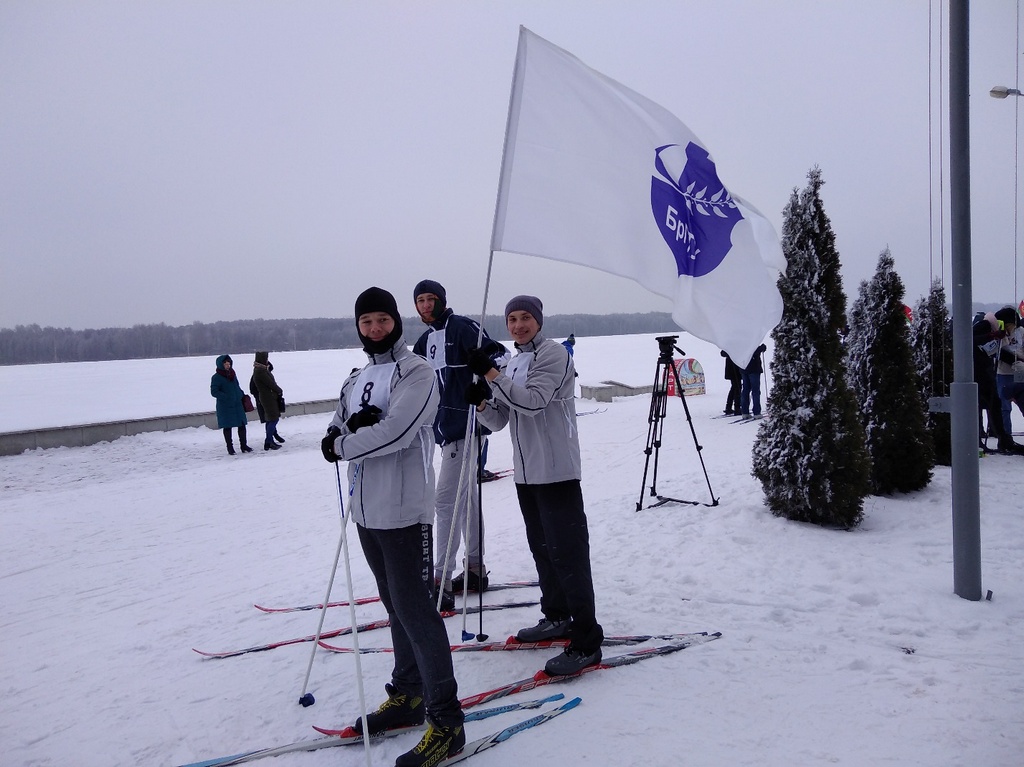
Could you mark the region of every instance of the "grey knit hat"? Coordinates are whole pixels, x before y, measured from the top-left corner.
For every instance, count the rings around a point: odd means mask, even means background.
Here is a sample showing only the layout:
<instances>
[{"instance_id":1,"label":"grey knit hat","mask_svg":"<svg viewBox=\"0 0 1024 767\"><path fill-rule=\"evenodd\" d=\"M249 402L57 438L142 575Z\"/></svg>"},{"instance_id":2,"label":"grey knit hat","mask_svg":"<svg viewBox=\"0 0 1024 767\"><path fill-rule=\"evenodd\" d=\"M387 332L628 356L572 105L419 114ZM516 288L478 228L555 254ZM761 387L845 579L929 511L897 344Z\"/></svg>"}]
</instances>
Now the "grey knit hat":
<instances>
[{"instance_id":1,"label":"grey knit hat","mask_svg":"<svg viewBox=\"0 0 1024 767\"><path fill-rule=\"evenodd\" d=\"M512 311L525 311L532 315L536 320L539 326L543 327L543 305L540 299L536 297L527 295L520 295L513 298L506 304L505 311L506 319Z\"/></svg>"}]
</instances>

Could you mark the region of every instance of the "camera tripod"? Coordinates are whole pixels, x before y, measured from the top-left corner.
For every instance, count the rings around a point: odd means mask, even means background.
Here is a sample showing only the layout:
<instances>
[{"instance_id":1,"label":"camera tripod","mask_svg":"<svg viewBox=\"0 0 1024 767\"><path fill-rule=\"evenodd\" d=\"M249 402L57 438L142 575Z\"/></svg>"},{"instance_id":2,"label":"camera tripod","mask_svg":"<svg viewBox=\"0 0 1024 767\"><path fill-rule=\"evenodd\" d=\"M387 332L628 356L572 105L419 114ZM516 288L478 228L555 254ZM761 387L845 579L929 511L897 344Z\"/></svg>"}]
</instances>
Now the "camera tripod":
<instances>
[{"instance_id":1,"label":"camera tripod","mask_svg":"<svg viewBox=\"0 0 1024 767\"><path fill-rule=\"evenodd\" d=\"M644 493L650 466L652 453L655 458L649 496L657 499L657 503L652 503L648 508L656 507L669 503L679 503L693 505L701 505L700 501L684 500L659 495L656 488L658 475L659 453L662 443L664 421L667 411L669 375L673 377L675 388L682 403L712 501L704 506L718 506L718 500L714 495L702 455L703 448L699 443L678 372L673 362L673 349L682 355L686 355L675 343L678 336L657 337L660 352L656 367L655 376L648 419L649 428L644 452L646 456L639 500L636 505L636 511L642 510Z\"/></svg>"}]
</instances>

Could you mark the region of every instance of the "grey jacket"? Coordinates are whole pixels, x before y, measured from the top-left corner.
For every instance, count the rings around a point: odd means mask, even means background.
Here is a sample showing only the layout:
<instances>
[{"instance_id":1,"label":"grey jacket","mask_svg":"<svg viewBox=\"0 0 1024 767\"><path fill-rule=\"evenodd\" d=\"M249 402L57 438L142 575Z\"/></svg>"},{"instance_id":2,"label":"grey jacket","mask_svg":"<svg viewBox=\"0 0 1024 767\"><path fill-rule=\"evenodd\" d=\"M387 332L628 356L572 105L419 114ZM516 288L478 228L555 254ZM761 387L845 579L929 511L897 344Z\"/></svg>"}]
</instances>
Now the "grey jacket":
<instances>
[{"instance_id":1,"label":"grey jacket","mask_svg":"<svg viewBox=\"0 0 1024 767\"><path fill-rule=\"evenodd\" d=\"M562 344L546 339L539 332L529 344L516 346L518 353L509 363L503 365L498 376L491 384L493 397L478 415L478 421L488 428L497 431L509 425L513 448L515 483L534 485L581 479L580 447L576 425L575 394L575 372L572 358ZM533 353L525 380L514 383L506 373L520 355Z\"/></svg>"},{"instance_id":2,"label":"grey jacket","mask_svg":"<svg viewBox=\"0 0 1024 767\"><path fill-rule=\"evenodd\" d=\"M391 378L386 412L377 424L361 428L354 434L345 424L351 414L350 393L363 370L353 371L342 386L339 404L331 423L343 432L335 441L335 452L348 464L348 479L351 492L350 512L356 524L373 529L395 529L418 524L432 524L434 515L433 424L439 399L434 372L425 360L413 354L400 338L388 353L377 355L368 354L370 361L364 370L373 366L397 363Z\"/></svg>"}]
</instances>

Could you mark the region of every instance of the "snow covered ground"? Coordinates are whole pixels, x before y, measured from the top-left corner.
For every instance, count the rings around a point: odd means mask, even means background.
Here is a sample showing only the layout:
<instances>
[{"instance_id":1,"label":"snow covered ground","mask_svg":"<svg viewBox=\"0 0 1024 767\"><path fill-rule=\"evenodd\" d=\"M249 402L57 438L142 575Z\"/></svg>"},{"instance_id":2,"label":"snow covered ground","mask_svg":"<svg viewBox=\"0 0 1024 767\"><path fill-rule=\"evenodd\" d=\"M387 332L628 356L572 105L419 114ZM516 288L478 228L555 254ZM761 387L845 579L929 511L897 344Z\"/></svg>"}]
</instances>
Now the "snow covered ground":
<instances>
[{"instance_id":1,"label":"snow covered ground","mask_svg":"<svg viewBox=\"0 0 1024 767\"><path fill-rule=\"evenodd\" d=\"M910 496L867 499L863 526L847 533L779 520L765 510L759 485L750 475L750 448L757 426L718 418L727 388L717 350L684 334L679 342L707 371L709 394L687 399L718 507L671 505L638 512L649 397L623 398L607 405L580 399L580 427L599 616L608 634L722 631L718 641L545 690L583 697L580 708L473 759L478 767L531 764L664 765L958 765L1010 767L1024 765L1024 525L1019 492L1022 458L993 456L981 460L983 583L993 600L971 603L952 594L950 470L938 467L930 488ZM0 459L0 765L173 765L316 735L309 726L347 724L359 713L353 656L318 653L312 671L313 708L297 705L311 648L307 643L224 660L204 660L190 649L224 650L314 633L318 613L263 614L251 606L313 603L322 599L340 530L335 473L318 452L328 415L286 417L279 430L289 441L277 453L227 456L219 432L203 428L146 434L84 448L40 450ZM208 410L213 358L0 368L3 431ZM510 479L484 485L487 563L495 581L535 577ZM653 336L578 338L575 355L582 382L650 383L658 355ZM708 503L710 495L681 404L670 402L657 485L661 493ZM331 397L360 355L351 351L272 354L279 382L293 401ZM469 694L531 675L553 651L456 654L460 693ZM361 745L277 757L272 767L366 764ZM485 613L482 630L499 639L539 619L536 607ZM369 703L381 701L391 659L382 653L361 658ZM371 762L385 766L417 739L410 734L373 746ZM357 544L350 547L356 595L375 591ZM511 467L508 436L492 437L489 469ZM471 740L523 716L510 714L466 727ZM329 610L326 629L348 625L348 609ZM533 596L530 590L485 594L488 603ZM388 644L386 630L361 635L364 647ZM384 616L378 604L357 608L360 622ZM448 619L452 641L460 640L462 620ZM239 354L236 367L247 372L252 358ZM340 570L334 598L347 590Z\"/></svg>"}]
</instances>

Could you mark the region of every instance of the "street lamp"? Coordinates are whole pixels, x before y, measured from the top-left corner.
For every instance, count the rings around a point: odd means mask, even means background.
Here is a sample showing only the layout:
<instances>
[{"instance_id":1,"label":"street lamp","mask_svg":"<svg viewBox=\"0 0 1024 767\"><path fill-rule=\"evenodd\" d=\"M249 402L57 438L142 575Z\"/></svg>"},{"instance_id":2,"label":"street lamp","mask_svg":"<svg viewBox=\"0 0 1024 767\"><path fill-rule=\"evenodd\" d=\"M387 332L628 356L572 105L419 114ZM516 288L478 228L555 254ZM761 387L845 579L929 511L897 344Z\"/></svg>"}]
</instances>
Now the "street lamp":
<instances>
[{"instance_id":1,"label":"street lamp","mask_svg":"<svg viewBox=\"0 0 1024 767\"><path fill-rule=\"evenodd\" d=\"M1004 86L995 86L990 91L990 96L999 99L1005 99L1008 95L1020 96L1024 96L1021 90Z\"/></svg>"}]
</instances>

